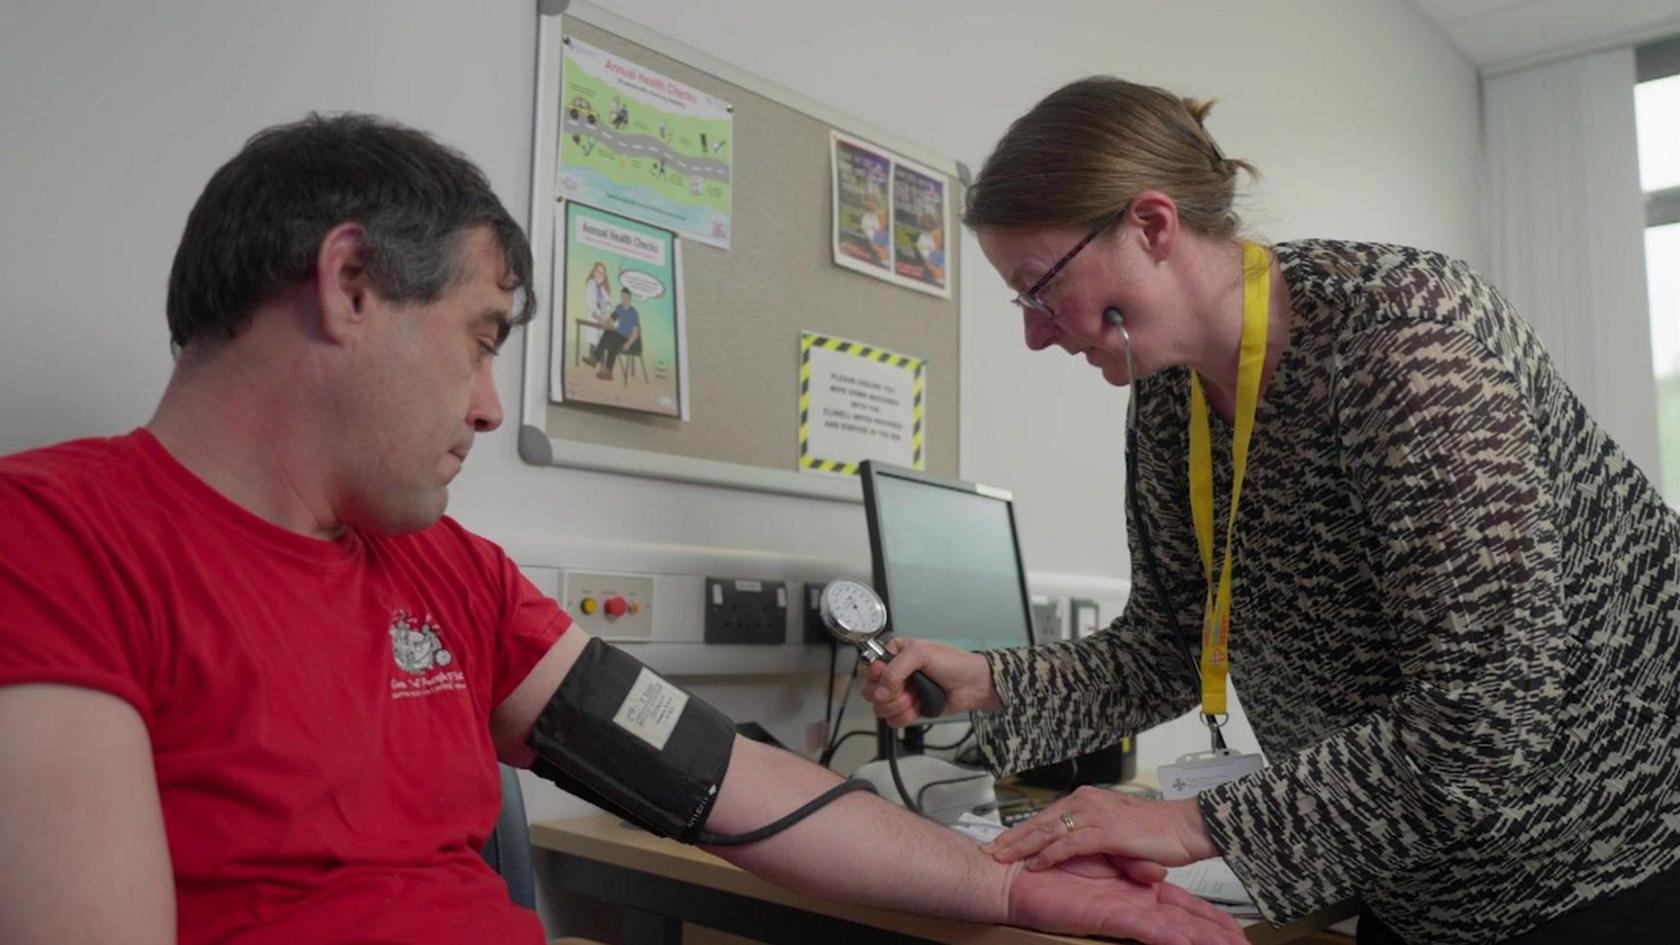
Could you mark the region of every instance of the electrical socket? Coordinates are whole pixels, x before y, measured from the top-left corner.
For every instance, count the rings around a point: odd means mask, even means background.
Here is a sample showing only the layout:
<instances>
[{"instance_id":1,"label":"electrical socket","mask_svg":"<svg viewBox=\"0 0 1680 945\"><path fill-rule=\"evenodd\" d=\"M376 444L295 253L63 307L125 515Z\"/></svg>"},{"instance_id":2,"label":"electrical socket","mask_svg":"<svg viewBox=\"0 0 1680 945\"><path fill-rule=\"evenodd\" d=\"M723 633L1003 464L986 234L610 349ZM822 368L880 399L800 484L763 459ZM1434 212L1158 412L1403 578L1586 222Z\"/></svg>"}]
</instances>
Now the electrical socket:
<instances>
[{"instance_id":1,"label":"electrical socket","mask_svg":"<svg viewBox=\"0 0 1680 945\"><path fill-rule=\"evenodd\" d=\"M1065 639L1065 626L1063 622L1060 599L1039 595L1031 595L1031 610L1034 627L1034 639L1039 643Z\"/></svg>"},{"instance_id":2,"label":"electrical socket","mask_svg":"<svg viewBox=\"0 0 1680 945\"><path fill-rule=\"evenodd\" d=\"M1072 598L1069 602L1070 618L1067 639L1082 639L1095 633L1100 627L1100 605L1094 600L1086 598Z\"/></svg>"},{"instance_id":3,"label":"electrical socket","mask_svg":"<svg viewBox=\"0 0 1680 945\"><path fill-rule=\"evenodd\" d=\"M786 642L788 601L786 583L743 579L705 578L705 605L704 642L710 644L759 644L778 645Z\"/></svg>"}]
</instances>

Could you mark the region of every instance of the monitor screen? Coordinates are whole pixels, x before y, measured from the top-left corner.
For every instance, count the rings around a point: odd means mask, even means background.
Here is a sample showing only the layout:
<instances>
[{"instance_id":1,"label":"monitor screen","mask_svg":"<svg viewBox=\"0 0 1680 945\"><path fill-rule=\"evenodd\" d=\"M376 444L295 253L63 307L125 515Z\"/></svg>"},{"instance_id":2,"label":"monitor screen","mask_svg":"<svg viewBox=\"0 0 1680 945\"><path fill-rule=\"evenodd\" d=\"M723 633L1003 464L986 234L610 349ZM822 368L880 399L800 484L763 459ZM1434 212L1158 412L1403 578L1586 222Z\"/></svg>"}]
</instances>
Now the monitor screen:
<instances>
[{"instance_id":1,"label":"monitor screen","mask_svg":"<svg viewBox=\"0 0 1680 945\"><path fill-rule=\"evenodd\" d=\"M863 464L862 474L876 588L887 604L889 626L897 635L934 640L971 650L1031 645L1032 639L1029 605L1009 493L870 461Z\"/></svg>"}]
</instances>

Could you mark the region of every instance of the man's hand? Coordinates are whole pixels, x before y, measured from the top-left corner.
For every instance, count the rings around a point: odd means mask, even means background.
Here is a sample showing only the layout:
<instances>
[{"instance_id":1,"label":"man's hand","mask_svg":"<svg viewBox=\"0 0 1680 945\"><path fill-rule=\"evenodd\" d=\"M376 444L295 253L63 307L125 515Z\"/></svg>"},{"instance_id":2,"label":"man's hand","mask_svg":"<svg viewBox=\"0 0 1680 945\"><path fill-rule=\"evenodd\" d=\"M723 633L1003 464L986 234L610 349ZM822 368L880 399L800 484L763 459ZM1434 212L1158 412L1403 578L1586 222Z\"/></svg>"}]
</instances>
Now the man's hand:
<instances>
[{"instance_id":1,"label":"man's hand","mask_svg":"<svg viewBox=\"0 0 1680 945\"><path fill-rule=\"evenodd\" d=\"M1094 787L1083 787L999 836L986 850L999 862L1009 863L1025 859L1028 870L1040 870L1077 856L1109 854L1177 866L1220 855L1205 827L1195 800L1149 801Z\"/></svg>"},{"instance_id":2,"label":"man's hand","mask_svg":"<svg viewBox=\"0 0 1680 945\"><path fill-rule=\"evenodd\" d=\"M1092 935L1135 940L1146 945L1239 945L1246 942L1239 925L1216 907L1173 885L1162 883L1143 883L1127 878L1116 864L1101 856L1073 857L1042 871L1019 870L1012 875L1008 899L1009 923L1067 934Z\"/></svg>"}]
</instances>

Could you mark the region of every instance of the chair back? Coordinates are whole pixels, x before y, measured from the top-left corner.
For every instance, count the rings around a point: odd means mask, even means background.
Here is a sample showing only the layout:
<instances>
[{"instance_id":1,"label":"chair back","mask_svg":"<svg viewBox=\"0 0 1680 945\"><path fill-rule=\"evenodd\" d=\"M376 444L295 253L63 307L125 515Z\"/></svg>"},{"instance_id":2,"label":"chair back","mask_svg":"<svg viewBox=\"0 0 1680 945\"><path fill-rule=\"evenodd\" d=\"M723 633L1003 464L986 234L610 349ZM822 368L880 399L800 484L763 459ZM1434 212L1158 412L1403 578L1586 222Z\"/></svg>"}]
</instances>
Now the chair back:
<instances>
[{"instance_id":1,"label":"chair back","mask_svg":"<svg viewBox=\"0 0 1680 945\"><path fill-rule=\"evenodd\" d=\"M535 910L535 886L528 824L516 768L500 764L502 795L501 811L496 827L481 852L487 863L505 880L512 903Z\"/></svg>"}]
</instances>

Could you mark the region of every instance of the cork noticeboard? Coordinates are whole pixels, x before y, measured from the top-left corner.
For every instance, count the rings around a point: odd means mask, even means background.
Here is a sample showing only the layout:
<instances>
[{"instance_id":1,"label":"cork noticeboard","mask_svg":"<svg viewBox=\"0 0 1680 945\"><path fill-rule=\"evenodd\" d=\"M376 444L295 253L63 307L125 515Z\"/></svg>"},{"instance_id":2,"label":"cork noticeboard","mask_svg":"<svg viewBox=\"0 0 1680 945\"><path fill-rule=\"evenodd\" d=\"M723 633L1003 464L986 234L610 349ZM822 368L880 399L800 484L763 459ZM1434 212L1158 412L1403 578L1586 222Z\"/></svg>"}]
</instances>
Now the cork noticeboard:
<instances>
[{"instance_id":1,"label":"cork noticeboard","mask_svg":"<svg viewBox=\"0 0 1680 945\"><path fill-rule=\"evenodd\" d=\"M962 167L638 26L590 3L549 1L540 13L531 222L540 315L527 329L520 451L526 461L834 499L859 500L861 491L853 478L800 471L800 340L807 333L852 341L915 358L923 362L921 456L928 472L957 476L960 240L947 243L946 298L911 290L834 265L830 131L861 139L943 175L952 219L959 212ZM550 363L559 339L550 302L563 276L554 269L557 168L562 117L561 60L569 36L730 103L733 118L732 221L729 249L680 238L688 419L550 399Z\"/></svg>"}]
</instances>

